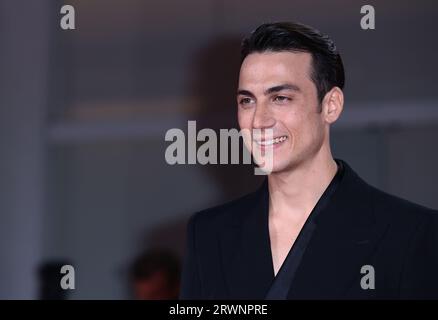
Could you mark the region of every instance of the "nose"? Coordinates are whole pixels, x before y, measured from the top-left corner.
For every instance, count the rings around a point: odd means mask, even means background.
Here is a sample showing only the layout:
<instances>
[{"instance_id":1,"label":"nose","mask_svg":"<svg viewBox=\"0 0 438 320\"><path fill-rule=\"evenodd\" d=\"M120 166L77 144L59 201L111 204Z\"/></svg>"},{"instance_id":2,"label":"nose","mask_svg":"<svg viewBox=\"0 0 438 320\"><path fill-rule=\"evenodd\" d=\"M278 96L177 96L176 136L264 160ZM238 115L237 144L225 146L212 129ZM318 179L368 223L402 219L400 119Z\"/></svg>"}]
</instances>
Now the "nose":
<instances>
[{"instance_id":1,"label":"nose","mask_svg":"<svg viewBox=\"0 0 438 320\"><path fill-rule=\"evenodd\" d=\"M270 128L274 126L275 124L275 120L271 113L270 112L267 106L266 106L262 104L256 106L256 109L254 114L253 123L253 128L256 129L261 129Z\"/></svg>"}]
</instances>

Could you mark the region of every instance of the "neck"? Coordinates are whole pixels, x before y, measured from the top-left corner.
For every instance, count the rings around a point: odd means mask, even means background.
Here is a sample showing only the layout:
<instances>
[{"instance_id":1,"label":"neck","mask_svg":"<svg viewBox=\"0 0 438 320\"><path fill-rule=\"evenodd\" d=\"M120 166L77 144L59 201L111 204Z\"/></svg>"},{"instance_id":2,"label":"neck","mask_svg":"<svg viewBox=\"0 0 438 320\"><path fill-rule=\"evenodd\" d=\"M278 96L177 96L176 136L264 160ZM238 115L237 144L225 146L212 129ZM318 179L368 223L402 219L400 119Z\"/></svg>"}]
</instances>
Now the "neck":
<instances>
[{"instance_id":1,"label":"neck","mask_svg":"<svg viewBox=\"0 0 438 320\"><path fill-rule=\"evenodd\" d=\"M272 217L296 221L301 221L306 219L334 177L337 171L337 165L330 152L321 152L314 157L301 163L290 170L276 173L271 173L268 178L269 192L269 212Z\"/></svg>"}]
</instances>

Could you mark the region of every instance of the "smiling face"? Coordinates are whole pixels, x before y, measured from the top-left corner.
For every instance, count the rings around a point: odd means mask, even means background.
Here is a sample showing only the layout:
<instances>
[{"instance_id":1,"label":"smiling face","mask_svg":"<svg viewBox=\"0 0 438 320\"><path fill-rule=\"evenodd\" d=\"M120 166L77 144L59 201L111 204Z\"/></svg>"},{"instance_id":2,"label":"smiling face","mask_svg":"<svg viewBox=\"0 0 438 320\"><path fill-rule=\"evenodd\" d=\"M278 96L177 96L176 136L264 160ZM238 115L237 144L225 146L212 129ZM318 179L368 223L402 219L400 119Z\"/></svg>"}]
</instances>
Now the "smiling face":
<instances>
[{"instance_id":1,"label":"smiling face","mask_svg":"<svg viewBox=\"0 0 438 320\"><path fill-rule=\"evenodd\" d=\"M329 150L329 124L336 120L342 108L342 92L337 87L327 93L321 105L318 100L317 89L310 76L312 68L312 57L310 53L300 52L264 52L262 53L251 53L243 61L240 71L237 99L238 107L238 120L240 128L249 130L258 129L262 132L268 129L272 129L273 139L266 139L265 135L253 134L251 144L246 141L247 147L253 145L252 153L262 153L267 146L272 145L273 158L272 173L290 170L302 163L310 160L323 150ZM335 114L331 113L332 109L341 103Z\"/></svg>"}]
</instances>

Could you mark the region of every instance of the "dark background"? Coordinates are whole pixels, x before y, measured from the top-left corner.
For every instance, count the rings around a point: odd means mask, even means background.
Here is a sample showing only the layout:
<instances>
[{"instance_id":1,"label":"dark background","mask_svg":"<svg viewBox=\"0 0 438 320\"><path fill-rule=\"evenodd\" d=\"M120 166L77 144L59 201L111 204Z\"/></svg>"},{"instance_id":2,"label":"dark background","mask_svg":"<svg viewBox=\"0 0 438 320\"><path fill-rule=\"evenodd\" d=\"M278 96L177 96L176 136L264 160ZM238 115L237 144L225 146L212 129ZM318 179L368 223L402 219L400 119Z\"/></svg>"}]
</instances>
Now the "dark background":
<instances>
[{"instance_id":1,"label":"dark background","mask_svg":"<svg viewBox=\"0 0 438 320\"><path fill-rule=\"evenodd\" d=\"M156 246L167 247L182 256L186 219L194 212L239 196L254 189L261 180L253 175L251 166L235 166L168 165L165 161L165 132L173 127L187 131L187 120L198 120L198 127L229 128L236 126L234 97L239 64L239 46L241 38L262 22L288 20L307 23L330 35L340 49L346 69L345 112L332 129L332 145L335 157L344 159L368 182L386 191L430 207L437 209L438 154L437 149L438 132L437 41L438 1L379 1L323 0L318 1L152 0L100 0L38 1L0 0L0 298L36 298L38 293L37 267L43 262L54 260L71 261L76 270L76 288L70 297L80 299L121 299L129 297L126 284L126 270L133 258L144 248ZM76 11L76 30L60 30L60 11L63 4L72 4ZM366 4L372 4L376 11L376 30L360 29L360 7Z\"/></svg>"}]
</instances>

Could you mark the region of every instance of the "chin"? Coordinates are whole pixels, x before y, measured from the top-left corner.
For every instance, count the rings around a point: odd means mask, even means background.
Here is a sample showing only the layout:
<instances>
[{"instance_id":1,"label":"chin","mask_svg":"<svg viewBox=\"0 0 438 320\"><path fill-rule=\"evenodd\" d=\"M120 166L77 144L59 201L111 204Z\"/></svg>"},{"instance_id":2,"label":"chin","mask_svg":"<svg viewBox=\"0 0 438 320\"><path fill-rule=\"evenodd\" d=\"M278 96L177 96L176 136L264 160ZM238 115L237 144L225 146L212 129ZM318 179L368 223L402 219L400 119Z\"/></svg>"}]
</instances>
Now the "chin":
<instances>
[{"instance_id":1,"label":"chin","mask_svg":"<svg viewBox=\"0 0 438 320\"><path fill-rule=\"evenodd\" d=\"M268 173L269 174L284 172L289 170L290 166L288 161L275 161L272 166ZM263 170L263 168L261 167L259 168Z\"/></svg>"},{"instance_id":2,"label":"chin","mask_svg":"<svg viewBox=\"0 0 438 320\"><path fill-rule=\"evenodd\" d=\"M289 154L289 157L285 157L281 159L275 159L272 168L272 173L288 172L292 171L296 168L301 164L303 162L299 160L301 159L296 157L291 158Z\"/></svg>"}]
</instances>

